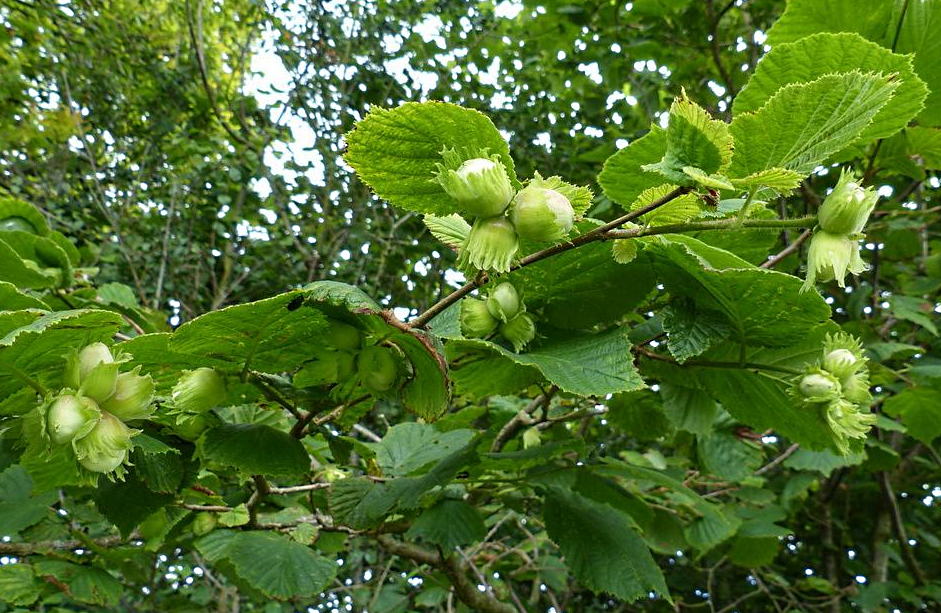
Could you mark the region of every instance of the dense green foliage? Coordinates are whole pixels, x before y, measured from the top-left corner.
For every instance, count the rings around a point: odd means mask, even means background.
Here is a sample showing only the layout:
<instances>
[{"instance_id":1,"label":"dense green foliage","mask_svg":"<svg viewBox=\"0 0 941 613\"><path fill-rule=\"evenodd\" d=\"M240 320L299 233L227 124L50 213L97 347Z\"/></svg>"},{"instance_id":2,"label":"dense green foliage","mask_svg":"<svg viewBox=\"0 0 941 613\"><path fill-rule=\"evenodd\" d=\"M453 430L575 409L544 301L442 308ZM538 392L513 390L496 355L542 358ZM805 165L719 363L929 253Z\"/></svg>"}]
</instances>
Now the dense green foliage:
<instances>
[{"instance_id":1,"label":"dense green foliage","mask_svg":"<svg viewBox=\"0 0 941 613\"><path fill-rule=\"evenodd\" d=\"M941 0L453 2L347 2L0 0L0 454L0 612L13 611L570 611L931 611L941 603L941 394L939 197L941 162Z\"/></svg>"}]
</instances>

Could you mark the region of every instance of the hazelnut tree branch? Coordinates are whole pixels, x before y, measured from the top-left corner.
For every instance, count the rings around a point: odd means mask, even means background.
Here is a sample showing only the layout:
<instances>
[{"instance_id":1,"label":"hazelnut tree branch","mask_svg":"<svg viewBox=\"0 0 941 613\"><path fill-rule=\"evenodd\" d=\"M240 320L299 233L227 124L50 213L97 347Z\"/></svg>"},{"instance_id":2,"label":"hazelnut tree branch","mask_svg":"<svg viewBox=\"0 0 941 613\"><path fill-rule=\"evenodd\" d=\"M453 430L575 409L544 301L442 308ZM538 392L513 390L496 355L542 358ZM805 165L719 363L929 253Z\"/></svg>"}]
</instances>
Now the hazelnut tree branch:
<instances>
[{"instance_id":1,"label":"hazelnut tree branch","mask_svg":"<svg viewBox=\"0 0 941 613\"><path fill-rule=\"evenodd\" d=\"M643 228L612 230L605 233L604 239L623 239L662 234L710 230L745 228L774 228L811 227L816 224L816 216L807 216L798 218L786 219L747 219L743 220L733 217L723 219L673 224Z\"/></svg>"},{"instance_id":2,"label":"hazelnut tree branch","mask_svg":"<svg viewBox=\"0 0 941 613\"><path fill-rule=\"evenodd\" d=\"M811 216L789 219L742 219L736 216L731 218L648 227L625 229L618 229L624 224L652 211L689 192L690 188L680 187L640 209L626 214L610 222L595 228L569 241L557 244L524 257L516 264L510 268L511 272L553 256L595 241L604 240L634 238L661 234L741 228L783 228L798 227L810 228L816 224L816 216ZM424 329L431 319L468 294L486 284L491 276L482 270L475 278L437 302L409 323L410 328Z\"/></svg>"},{"instance_id":3,"label":"hazelnut tree branch","mask_svg":"<svg viewBox=\"0 0 941 613\"><path fill-rule=\"evenodd\" d=\"M628 213L610 222L597 227L567 242L560 243L529 255L523 258L516 264L510 268L511 272L550 257L598 240L605 240L609 231L652 211L689 192L691 188L685 187L678 187L662 197L639 209ZM474 290L489 282L489 275L482 271L476 278L443 298L409 323L410 327L418 329L424 329L430 320L450 306Z\"/></svg>"},{"instance_id":4,"label":"hazelnut tree branch","mask_svg":"<svg viewBox=\"0 0 941 613\"><path fill-rule=\"evenodd\" d=\"M458 598L473 610L488 613L518 613L514 607L500 602L486 592L481 592L467 577L466 565L453 556L443 556L438 552L430 550L380 534L376 538L379 544L390 553L440 569L450 580Z\"/></svg>"}]
</instances>

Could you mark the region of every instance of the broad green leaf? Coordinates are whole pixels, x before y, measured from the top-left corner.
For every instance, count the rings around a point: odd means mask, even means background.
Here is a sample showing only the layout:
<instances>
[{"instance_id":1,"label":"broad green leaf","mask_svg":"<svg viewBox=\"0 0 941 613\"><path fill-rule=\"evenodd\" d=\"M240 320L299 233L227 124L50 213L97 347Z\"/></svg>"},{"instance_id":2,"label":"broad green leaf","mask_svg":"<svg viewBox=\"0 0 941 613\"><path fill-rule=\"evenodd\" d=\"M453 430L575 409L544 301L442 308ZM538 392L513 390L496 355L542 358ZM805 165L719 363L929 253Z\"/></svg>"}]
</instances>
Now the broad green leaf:
<instances>
[{"instance_id":1,"label":"broad green leaf","mask_svg":"<svg viewBox=\"0 0 941 613\"><path fill-rule=\"evenodd\" d=\"M393 342L400 348L410 362L414 374L402 386L400 398L407 410L429 421L435 420L447 410L450 393L448 370L443 348L438 338L434 335L408 327L386 311L382 311L377 303L356 287L342 283L321 280L304 287L307 296L306 305L321 310L332 318L357 324L377 337Z\"/></svg>"},{"instance_id":2,"label":"broad green leaf","mask_svg":"<svg viewBox=\"0 0 941 613\"><path fill-rule=\"evenodd\" d=\"M941 391L933 388L923 387L904 389L899 393L886 399L883 404L883 409L886 414L900 418L911 436L928 445L941 434Z\"/></svg>"},{"instance_id":3,"label":"broad green leaf","mask_svg":"<svg viewBox=\"0 0 941 613\"><path fill-rule=\"evenodd\" d=\"M736 188L727 177L721 174L709 174L696 167L690 166L683 166L682 173L696 184L707 188L711 188L717 190L732 190Z\"/></svg>"},{"instance_id":4,"label":"broad green leaf","mask_svg":"<svg viewBox=\"0 0 941 613\"><path fill-rule=\"evenodd\" d=\"M243 503L224 513L219 514L218 519L219 526L230 527L245 525L249 523L251 517L246 504Z\"/></svg>"},{"instance_id":5,"label":"broad green leaf","mask_svg":"<svg viewBox=\"0 0 941 613\"><path fill-rule=\"evenodd\" d=\"M718 431L710 434L699 436L697 448L698 455L704 466L710 473L724 480L741 481L753 475L754 471L760 467L762 458L760 450L731 433L724 431Z\"/></svg>"},{"instance_id":6,"label":"broad green leaf","mask_svg":"<svg viewBox=\"0 0 941 613\"><path fill-rule=\"evenodd\" d=\"M489 396L511 394L544 380L540 371L533 367L511 362L504 357L491 351L488 347L464 347L458 348L452 343L448 343L448 355L454 357L450 373L458 394L477 399Z\"/></svg>"},{"instance_id":7,"label":"broad green leaf","mask_svg":"<svg viewBox=\"0 0 941 613\"><path fill-rule=\"evenodd\" d=\"M802 174L794 171L776 167L759 171L748 176L732 180L733 184L738 187L747 190L758 187L766 187L774 189L781 192L788 192L797 188L803 178Z\"/></svg>"},{"instance_id":8,"label":"broad green leaf","mask_svg":"<svg viewBox=\"0 0 941 613\"><path fill-rule=\"evenodd\" d=\"M7 535L13 535L37 523L47 516L50 506L57 498L55 492L48 492L32 498L33 481L25 469L18 465L13 465L0 473L0 534Z\"/></svg>"},{"instance_id":9,"label":"broad green leaf","mask_svg":"<svg viewBox=\"0 0 941 613\"><path fill-rule=\"evenodd\" d=\"M854 144L861 145L898 133L923 107L928 91L923 81L915 75L912 64L912 57L899 55L854 33L820 33L801 39L797 42L777 45L759 62L753 75L746 86L736 97L733 104L733 112L737 115L757 110L775 95L782 86L798 83L807 83L828 74L858 71L898 75L899 85L890 102L885 104L859 136Z\"/></svg>"},{"instance_id":10,"label":"broad green leaf","mask_svg":"<svg viewBox=\"0 0 941 613\"><path fill-rule=\"evenodd\" d=\"M65 356L70 349L78 349L96 341L108 343L122 323L120 316L106 311L84 310L72 310L50 313L37 318L27 324L12 330L0 339L0 397L4 397L21 388L27 380L43 384L60 385Z\"/></svg>"},{"instance_id":11,"label":"broad green leaf","mask_svg":"<svg viewBox=\"0 0 941 613\"><path fill-rule=\"evenodd\" d=\"M649 390L639 390L639 391L617 394L607 401L608 410L605 416L609 424L641 441L656 440L670 433L671 425L665 415L662 404L656 394Z\"/></svg>"},{"instance_id":12,"label":"broad green leaf","mask_svg":"<svg viewBox=\"0 0 941 613\"><path fill-rule=\"evenodd\" d=\"M727 354L716 355L709 353L704 356L726 366L679 366L653 362L642 364L645 374L671 384L702 389L722 404L723 408L738 420L752 426L757 432L772 429L794 441L815 449L825 448L832 444L828 427L822 415L813 407L801 405L788 395L787 388L790 384L790 376L782 373L759 370L736 368L736 361L728 354L735 350L733 346L725 350ZM747 361L777 367L793 367L784 356L777 360L766 354L746 353Z\"/></svg>"},{"instance_id":13,"label":"broad green leaf","mask_svg":"<svg viewBox=\"0 0 941 613\"><path fill-rule=\"evenodd\" d=\"M894 2L883 0L788 0L785 11L768 32L768 44L774 46L783 43L793 42L819 32L855 32L868 39L882 44L886 42L892 20Z\"/></svg>"},{"instance_id":14,"label":"broad green leaf","mask_svg":"<svg viewBox=\"0 0 941 613\"><path fill-rule=\"evenodd\" d=\"M793 84L782 87L756 112L737 115L733 120L730 128L735 140L735 152L730 170L731 177L745 177L763 170L781 167L807 175L830 156L853 143L870 124L873 118L891 99L899 84L896 75L852 73L825 75L807 83Z\"/></svg>"},{"instance_id":15,"label":"broad green leaf","mask_svg":"<svg viewBox=\"0 0 941 613\"><path fill-rule=\"evenodd\" d=\"M914 0L906 3L906 11L898 33L898 39L894 49L901 54L914 54L914 68L917 73L926 83L930 91L923 110L916 120L923 124L933 126L941 125L941 35L941 4L935 0Z\"/></svg>"},{"instance_id":16,"label":"broad green leaf","mask_svg":"<svg viewBox=\"0 0 941 613\"><path fill-rule=\"evenodd\" d=\"M646 189L668 183L660 173L643 170L642 165L658 163L663 157L667 148L666 132L655 124L648 133L617 152L606 161L598 179L605 195L613 201L628 207Z\"/></svg>"},{"instance_id":17,"label":"broad green leaf","mask_svg":"<svg viewBox=\"0 0 941 613\"><path fill-rule=\"evenodd\" d=\"M41 300L19 290L14 284L3 281L0 281L0 310L7 311L13 311L23 309L33 309L50 310L48 305Z\"/></svg>"},{"instance_id":18,"label":"broad green leaf","mask_svg":"<svg viewBox=\"0 0 941 613\"><path fill-rule=\"evenodd\" d=\"M18 287L36 289L47 288L56 285L60 278L59 270L54 268L44 268L34 261L21 258L15 249L0 237L0 281L11 283Z\"/></svg>"},{"instance_id":19,"label":"broad green leaf","mask_svg":"<svg viewBox=\"0 0 941 613\"><path fill-rule=\"evenodd\" d=\"M553 487L546 490L543 515L549 537L557 544L564 555L566 565L583 585L597 593L605 592L623 600L632 601L644 597L651 591L669 599L669 594L663 575L640 536L636 532L629 516L606 504L600 503L568 490Z\"/></svg>"},{"instance_id":20,"label":"broad green leaf","mask_svg":"<svg viewBox=\"0 0 941 613\"><path fill-rule=\"evenodd\" d=\"M638 261L628 264L619 264L613 260L609 246L600 241L543 260L510 274L508 278L524 291L523 297L528 309L544 314L537 324L537 334L544 322L561 329L588 329L600 324L615 322L638 306L654 288L655 281L648 266Z\"/></svg>"},{"instance_id":21,"label":"broad green leaf","mask_svg":"<svg viewBox=\"0 0 941 613\"><path fill-rule=\"evenodd\" d=\"M459 204L446 194L435 178L436 164L442 162L441 151L445 148L478 150L487 149L490 155L500 155L512 181L516 184L514 166L506 143L489 118L477 111L442 102L407 103L393 109L375 108L346 135L347 147L345 158L363 181L373 189L378 196L403 209L440 215L459 212Z\"/></svg>"},{"instance_id":22,"label":"broad green leaf","mask_svg":"<svg viewBox=\"0 0 941 613\"><path fill-rule=\"evenodd\" d=\"M227 557L232 563L237 574L255 588L269 596L278 599L285 599L301 597L313 597L329 585L336 573L336 563L316 554L310 548L295 542L281 535L255 532L243 532L234 538L227 551Z\"/></svg>"},{"instance_id":23,"label":"broad green leaf","mask_svg":"<svg viewBox=\"0 0 941 613\"><path fill-rule=\"evenodd\" d=\"M729 558L734 564L747 568L754 568L768 565L774 560L781 548L781 540L777 537L747 537L738 535L733 540L728 554Z\"/></svg>"},{"instance_id":24,"label":"broad green leaf","mask_svg":"<svg viewBox=\"0 0 941 613\"><path fill-rule=\"evenodd\" d=\"M176 491L182 481L184 469L179 450L169 446L157 439L146 435L139 435L134 438L135 447L131 454L134 471L146 486L154 492L168 493Z\"/></svg>"},{"instance_id":25,"label":"broad green leaf","mask_svg":"<svg viewBox=\"0 0 941 613\"><path fill-rule=\"evenodd\" d=\"M534 367L549 381L564 391L582 395L599 395L641 389L646 386L634 367L631 356L631 346L626 329L617 328L599 333L559 334L523 353L517 354L493 342L482 340L451 341L457 350L480 349L489 349L493 354L501 356L514 363Z\"/></svg>"},{"instance_id":26,"label":"broad green leaf","mask_svg":"<svg viewBox=\"0 0 941 613\"><path fill-rule=\"evenodd\" d=\"M689 545L683 532L683 523L675 514L659 509L655 509L653 518L649 525L645 527L645 540L650 548L656 552L668 555L676 555L676 552L687 549Z\"/></svg>"},{"instance_id":27,"label":"broad green leaf","mask_svg":"<svg viewBox=\"0 0 941 613\"><path fill-rule=\"evenodd\" d=\"M336 520L355 529L366 529L377 525L395 506L399 496L391 484L398 480L382 483L378 483L366 477L353 477L338 480L332 484L329 498L330 512Z\"/></svg>"},{"instance_id":28,"label":"broad green leaf","mask_svg":"<svg viewBox=\"0 0 941 613\"><path fill-rule=\"evenodd\" d=\"M894 136L884 141L876 159L877 167L893 173L904 175L919 179L925 179L925 170L936 170L941 169L941 129L918 126L913 126Z\"/></svg>"},{"instance_id":29,"label":"broad green leaf","mask_svg":"<svg viewBox=\"0 0 941 613\"><path fill-rule=\"evenodd\" d=\"M940 335L938 329L933 319L934 315L934 304L916 297L900 295L894 295L889 300L890 304L889 311L896 318L912 322L924 328L936 336Z\"/></svg>"},{"instance_id":30,"label":"broad green leaf","mask_svg":"<svg viewBox=\"0 0 941 613\"><path fill-rule=\"evenodd\" d=\"M96 568L48 558L34 563L33 568L37 577L43 579L54 578L57 585L64 587L69 598L82 603L104 607L110 607L116 605L124 592L123 586L116 578L106 571Z\"/></svg>"},{"instance_id":31,"label":"broad green leaf","mask_svg":"<svg viewBox=\"0 0 941 613\"><path fill-rule=\"evenodd\" d=\"M628 264L636 258L638 251L638 241L631 239L620 239L612 241L612 256L615 261L620 264Z\"/></svg>"},{"instance_id":32,"label":"broad green leaf","mask_svg":"<svg viewBox=\"0 0 941 613\"><path fill-rule=\"evenodd\" d=\"M727 338L732 330L727 318L720 312L697 308L695 303L683 301L675 308L669 307L663 311L663 328L667 335L667 348L680 364L702 353Z\"/></svg>"},{"instance_id":33,"label":"broad green leaf","mask_svg":"<svg viewBox=\"0 0 941 613\"><path fill-rule=\"evenodd\" d=\"M664 413L676 428L699 434L706 434L710 432L719 409L714 399L703 389L682 386L672 383L660 383L660 392L663 398Z\"/></svg>"},{"instance_id":34,"label":"broad green leaf","mask_svg":"<svg viewBox=\"0 0 941 613\"><path fill-rule=\"evenodd\" d=\"M108 481L102 480L101 485L95 493L95 503L99 511L120 530L122 534L126 537L145 520L157 511L172 502L174 498L173 494L155 492L151 490L137 477L136 473L132 472L122 481Z\"/></svg>"},{"instance_id":35,"label":"broad green leaf","mask_svg":"<svg viewBox=\"0 0 941 613\"><path fill-rule=\"evenodd\" d=\"M434 237L453 249L460 249L471 229L471 225L458 214L452 214L444 216L426 215L423 218L423 222Z\"/></svg>"},{"instance_id":36,"label":"broad green leaf","mask_svg":"<svg viewBox=\"0 0 941 613\"><path fill-rule=\"evenodd\" d=\"M168 391L177 381L182 370L192 370L203 366L210 367L223 371L232 368L231 362L223 356L213 358L205 355L180 353L170 349L170 344L173 337L172 333L152 333L138 336L115 345L115 350L133 356L128 366L132 367L140 365L144 374L150 374L154 379L158 390Z\"/></svg>"},{"instance_id":37,"label":"broad green leaf","mask_svg":"<svg viewBox=\"0 0 941 613\"><path fill-rule=\"evenodd\" d=\"M672 105L669 114L669 124L666 130L666 150L662 159L655 163L642 166L643 170L650 172L659 172L672 183L691 184L690 176L683 169L690 167L707 176L721 171L731 162L733 145L728 124L719 120L715 120L702 108L687 98L684 94L677 98Z\"/></svg>"},{"instance_id":38,"label":"broad green leaf","mask_svg":"<svg viewBox=\"0 0 941 613\"><path fill-rule=\"evenodd\" d=\"M652 226L664 225L685 222L698 216L702 211L699 195L692 193L687 193L652 211L640 217L640 222ZM662 198L678 187L676 185L669 184L645 189L627 209L631 211L636 211Z\"/></svg>"},{"instance_id":39,"label":"broad green leaf","mask_svg":"<svg viewBox=\"0 0 941 613\"><path fill-rule=\"evenodd\" d=\"M237 532L218 530L197 541L196 546L208 559L215 561L224 559L230 562L236 575L251 586L270 598L281 600L300 598L310 599L315 597L333 581L337 568L335 563L317 554L310 548L282 535L255 531Z\"/></svg>"},{"instance_id":40,"label":"broad green leaf","mask_svg":"<svg viewBox=\"0 0 941 613\"><path fill-rule=\"evenodd\" d=\"M336 520L355 529L365 529L373 527L379 523L394 509L410 509L418 506L423 495L433 488L446 485L459 470L476 459L476 445L480 438L476 438L461 449L441 459L428 471L423 475L407 477L399 477L380 482L373 481L367 477L355 477L342 479L333 483L330 491L329 502L330 511Z\"/></svg>"},{"instance_id":41,"label":"broad green leaf","mask_svg":"<svg viewBox=\"0 0 941 613\"><path fill-rule=\"evenodd\" d=\"M455 547L470 545L483 539L486 535L487 531L479 511L474 507L460 500L443 500L434 506L427 509L414 521L406 534L406 538L417 538L440 547L445 551L452 551Z\"/></svg>"},{"instance_id":42,"label":"broad green leaf","mask_svg":"<svg viewBox=\"0 0 941 613\"><path fill-rule=\"evenodd\" d=\"M138 531L144 542L144 549L148 551L157 551L162 547L173 529L192 513L188 510L177 507L168 506L159 509L146 518L138 527Z\"/></svg>"},{"instance_id":43,"label":"broad green leaf","mask_svg":"<svg viewBox=\"0 0 941 613\"><path fill-rule=\"evenodd\" d=\"M4 196L0 198L0 220L4 220L11 217L18 217L27 221L38 236L47 236L50 231L46 218L38 208L26 202L10 197Z\"/></svg>"},{"instance_id":44,"label":"broad green leaf","mask_svg":"<svg viewBox=\"0 0 941 613\"><path fill-rule=\"evenodd\" d=\"M807 449L800 449L785 460L784 466L793 470L816 471L828 476L837 468L859 465L867 458L864 452L853 453L843 457L829 450L814 451Z\"/></svg>"},{"instance_id":45,"label":"broad green leaf","mask_svg":"<svg viewBox=\"0 0 941 613\"><path fill-rule=\"evenodd\" d=\"M467 445L474 435L473 430L463 429L440 432L433 425L410 422L396 425L389 429L380 442L373 445L376 452L376 459L385 474L392 476L404 476L418 471L422 468L451 454Z\"/></svg>"},{"instance_id":46,"label":"broad green leaf","mask_svg":"<svg viewBox=\"0 0 941 613\"><path fill-rule=\"evenodd\" d=\"M269 426L258 424L226 424L219 427L207 430L200 439L199 448L201 457L216 466L234 468L248 475L258 474L285 477L300 477L310 472L310 459L302 444L296 438Z\"/></svg>"},{"instance_id":47,"label":"broad green leaf","mask_svg":"<svg viewBox=\"0 0 941 613\"><path fill-rule=\"evenodd\" d=\"M594 474L616 476L625 479L634 486L638 487L642 484L647 484L646 487L653 487L662 488L677 498L679 502L690 507L702 516L709 516L717 513L717 507L703 498L695 491L687 486L682 482L661 471L627 464L619 461L611 461L594 469Z\"/></svg>"},{"instance_id":48,"label":"broad green leaf","mask_svg":"<svg viewBox=\"0 0 941 613\"><path fill-rule=\"evenodd\" d=\"M580 438L571 438L566 440L548 442L532 447L495 453L487 453L485 458L481 460L482 467L486 469L503 470L510 472L520 472L533 467L544 466L549 462L567 453L572 453L581 457L585 452L585 441Z\"/></svg>"},{"instance_id":49,"label":"broad green leaf","mask_svg":"<svg viewBox=\"0 0 941 613\"><path fill-rule=\"evenodd\" d=\"M730 340L742 344L780 346L790 344L802 334L828 320L831 311L823 298L813 292L799 293L801 282L798 278L770 270L757 268L727 252L708 246L693 238L674 235L663 235L647 244L643 253L651 258L656 271L668 291L677 296L682 296L694 303L698 309L721 313L727 318L730 331Z\"/></svg>"},{"instance_id":50,"label":"broad green leaf","mask_svg":"<svg viewBox=\"0 0 941 613\"><path fill-rule=\"evenodd\" d=\"M12 564L0 566L0 601L16 606L28 606L35 602L40 596L40 584L37 583L32 567L25 564Z\"/></svg>"},{"instance_id":51,"label":"broad green leaf","mask_svg":"<svg viewBox=\"0 0 941 613\"><path fill-rule=\"evenodd\" d=\"M44 310L29 309L31 310L5 311L0 311L0 338L17 329L28 325L47 314Z\"/></svg>"},{"instance_id":52,"label":"broad green leaf","mask_svg":"<svg viewBox=\"0 0 941 613\"><path fill-rule=\"evenodd\" d=\"M381 311L381 307L375 301L359 288L348 284L332 281L320 281L311 283L304 287L305 296L309 304L326 311L329 316L346 315L348 318L350 313L365 314L377 314Z\"/></svg>"},{"instance_id":53,"label":"broad green leaf","mask_svg":"<svg viewBox=\"0 0 941 613\"><path fill-rule=\"evenodd\" d=\"M315 309L291 306L304 301L304 291L297 290L255 302L232 306L200 316L180 326L169 339L168 348L175 353L204 356L228 362L230 370L237 371L259 370L265 372L280 372L292 369L311 357L310 347L319 345L328 324L324 315Z\"/></svg>"},{"instance_id":54,"label":"broad green leaf","mask_svg":"<svg viewBox=\"0 0 941 613\"><path fill-rule=\"evenodd\" d=\"M46 272L55 271L57 284L61 286L68 286L72 276L71 261L67 253L54 241L49 238L36 235L30 232L16 231L5 231L0 235L0 239L15 251L24 261L37 263Z\"/></svg>"},{"instance_id":55,"label":"broad green leaf","mask_svg":"<svg viewBox=\"0 0 941 613\"><path fill-rule=\"evenodd\" d=\"M686 525L684 532L687 542L701 553L705 553L734 535L742 521L728 509L723 509L704 516Z\"/></svg>"},{"instance_id":56,"label":"broad green leaf","mask_svg":"<svg viewBox=\"0 0 941 613\"><path fill-rule=\"evenodd\" d=\"M98 289L98 297L100 301L106 304L113 304L129 308L137 308L139 304L132 288L122 283L113 282L101 285Z\"/></svg>"}]
</instances>

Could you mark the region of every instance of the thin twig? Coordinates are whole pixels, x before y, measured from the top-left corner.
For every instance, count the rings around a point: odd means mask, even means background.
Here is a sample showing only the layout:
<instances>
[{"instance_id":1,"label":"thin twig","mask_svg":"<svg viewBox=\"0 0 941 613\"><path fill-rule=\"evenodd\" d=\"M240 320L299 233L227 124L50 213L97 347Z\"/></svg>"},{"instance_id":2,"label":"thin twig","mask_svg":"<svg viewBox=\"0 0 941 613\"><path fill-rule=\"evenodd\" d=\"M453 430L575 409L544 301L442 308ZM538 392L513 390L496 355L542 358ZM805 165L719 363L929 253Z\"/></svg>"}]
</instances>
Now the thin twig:
<instances>
[{"instance_id":1,"label":"thin twig","mask_svg":"<svg viewBox=\"0 0 941 613\"><path fill-rule=\"evenodd\" d=\"M774 267L787 257L799 249L804 242L812 235L812 229L807 229L802 234L783 250L760 265L761 268L769 269Z\"/></svg>"},{"instance_id":2,"label":"thin twig","mask_svg":"<svg viewBox=\"0 0 941 613\"><path fill-rule=\"evenodd\" d=\"M755 471L754 475L761 475L769 471L784 461L799 449L799 443L795 443L791 445L783 452L767 464Z\"/></svg>"},{"instance_id":3,"label":"thin twig","mask_svg":"<svg viewBox=\"0 0 941 613\"><path fill-rule=\"evenodd\" d=\"M553 396L557 393L559 388L553 385L547 392L536 397L526 408L521 410L501 428L493 442L490 451L493 453L499 452L506 443L517 433L519 429L531 422L529 416L542 406L546 406Z\"/></svg>"},{"instance_id":4,"label":"thin twig","mask_svg":"<svg viewBox=\"0 0 941 613\"><path fill-rule=\"evenodd\" d=\"M268 489L269 493L275 495L279 495L309 491L329 488L332 484L324 482L314 483L294 486L280 487L270 486Z\"/></svg>"},{"instance_id":5,"label":"thin twig","mask_svg":"<svg viewBox=\"0 0 941 613\"><path fill-rule=\"evenodd\" d=\"M880 486L889 509L895 533L898 540L904 562L918 585L924 585L925 578L909 544L901 515L888 474L884 471L880 471L879 476Z\"/></svg>"}]
</instances>

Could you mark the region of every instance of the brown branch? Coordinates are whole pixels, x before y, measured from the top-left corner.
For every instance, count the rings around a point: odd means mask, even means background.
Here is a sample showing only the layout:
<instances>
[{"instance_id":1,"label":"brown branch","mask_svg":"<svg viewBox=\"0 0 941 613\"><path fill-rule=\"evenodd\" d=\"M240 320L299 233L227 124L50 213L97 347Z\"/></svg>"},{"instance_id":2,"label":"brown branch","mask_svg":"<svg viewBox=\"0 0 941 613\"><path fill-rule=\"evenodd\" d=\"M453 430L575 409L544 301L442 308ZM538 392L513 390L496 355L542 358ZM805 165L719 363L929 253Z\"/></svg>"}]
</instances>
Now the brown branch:
<instances>
[{"instance_id":1,"label":"brown branch","mask_svg":"<svg viewBox=\"0 0 941 613\"><path fill-rule=\"evenodd\" d=\"M189 510L203 512L214 512L223 513L235 510L231 507L220 505L209 505L187 504L180 504L179 507Z\"/></svg>"},{"instance_id":2,"label":"brown branch","mask_svg":"<svg viewBox=\"0 0 941 613\"><path fill-rule=\"evenodd\" d=\"M879 476L880 485L887 504L895 533L898 540L904 562L918 585L925 585L925 578L915 558L908 540L901 515L889 477L885 471L880 471Z\"/></svg>"},{"instance_id":3,"label":"brown branch","mask_svg":"<svg viewBox=\"0 0 941 613\"><path fill-rule=\"evenodd\" d=\"M520 411L504 425L495 438L490 449L491 453L499 452L506 443L525 425L531 423L529 416L533 413L541 406L547 405L559 388L554 385L546 393L538 396L524 409Z\"/></svg>"},{"instance_id":4,"label":"brown branch","mask_svg":"<svg viewBox=\"0 0 941 613\"><path fill-rule=\"evenodd\" d=\"M761 475L769 471L786 460L790 456L797 451L800 447L798 443L795 443L791 445L783 452L767 464L755 471L754 475Z\"/></svg>"},{"instance_id":5,"label":"brown branch","mask_svg":"<svg viewBox=\"0 0 941 613\"><path fill-rule=\"evenodd\" d=\"M761 268L769 269L774 267L787 257L799 249L804 242L812 236L812 230L807 229L796 239L784 249L777 254L760 265Z\"/></svg>"},{"instance_id":6,"label":"brown branch","mask_svg":"<svg viewBox=\"0 0 941 613\"><path fill-rule=\"evenodd\" d=\"M0 554L7 556L25 556L35 554L43 554L50 551L67 550L72 550L89 547L89 541L75 540L60 540L14 543L0 542ZM116 535L91 540L91 543L100 547L112 547L126 541L123 537ZM130 535L129 541L140 537L135 533Z\"/></svg>"},{"instance_id":7,"label":"brown branch","mask_svg":"<svg viewBox=\"0 0 941 613\"><path fill-rule=\"evenodd\" d=\"M381 546L391 553L441 570L450 580L459 599L473 610L485 613L518 613L514 607L500 602L490 595L481 591L468 579L465 565L453 556L444 557L437 552L428 550L413 544L397 540L385 535L379 535L375 538Z\"/></svg>"},{"instance_id":8,"label":"brown branch","mask_svg":"<svg viewBox=\"0 0 941 613\"><path fill-rule=\"evenodd\" d=\"M320 482L318 483L314 483L294 486L280 487L269 486L269 493L273 495L279 495L309 491L329 488L332 484L324 482Z\"/></svg>"}]
</instances>

